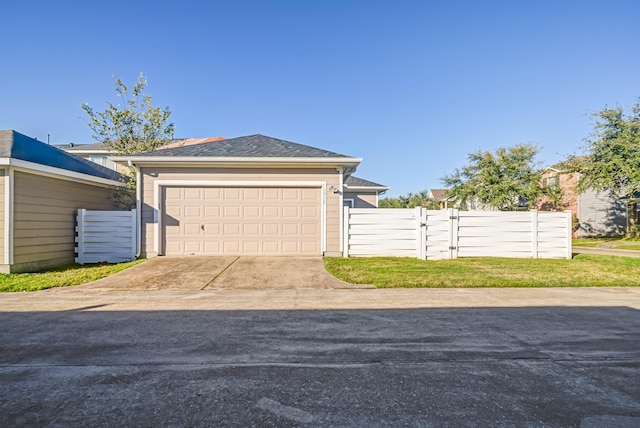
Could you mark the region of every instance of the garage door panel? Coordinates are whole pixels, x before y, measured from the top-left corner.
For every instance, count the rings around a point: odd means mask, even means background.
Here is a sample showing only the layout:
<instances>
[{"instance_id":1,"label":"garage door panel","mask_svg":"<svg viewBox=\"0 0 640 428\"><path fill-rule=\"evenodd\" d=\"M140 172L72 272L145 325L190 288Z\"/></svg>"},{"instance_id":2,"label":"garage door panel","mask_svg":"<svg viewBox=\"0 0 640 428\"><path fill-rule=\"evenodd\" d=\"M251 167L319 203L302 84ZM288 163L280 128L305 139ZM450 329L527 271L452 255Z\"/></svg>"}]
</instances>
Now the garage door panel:
<instances>
[{"instance_id":1,"label":"garage door panel","mask_svg":"<svg viewBox=\"0 0 640 428\"><path fill-rule=\"evenodd\" d=\"M264 223L263 225L262 223L262 231L263 235L279 235L280 233L280 226L281 225L277 224Z\"/></svg>"},{"instance_id":2,"label":"garage door panel","mask_svg":"<svg viewBox=\"0 0 640 428\"><path fill-rule=\"evenodd\" d=\"M286 223L282 225L282 234L286 236L287 235L298 235L299 233L300 225L295 223Z\"/></svg>"},{"instance_id":3,"label":"garage door panel","mask_svg":"<svg viewBox=\"0 0 640 428\"><path fill-rule=\"evenodd\" d=\"M190 217L201 218L203 214L203 207L199 205L188 205L184 206L184 211L183 216L188 218Z\"/></svg>"},{"instance_id":4,"label":"garage door panel","mask_svg":"<svg viewBox=\"0 0 640 428\"><path fill-rule=\"evenodd\" d=\"M292 218L290 217L296 218L300 216L300 207L298 206L283 206L282 209L282 217L287 217Z\"/></svg>"},{"instance_id":5,"label":"garage door panel","mask_svg":"<svg viewBox=\"0 0 640 428\"><path fill-rule=\"evenodd\" d=\"M306 223L301 225L301 233L302 235L311 236L315 236L319 235L319 226L316 224Z\"/></svg>"},{"instance_id":6,"label":"garage door panel","mask_svg":"<svg viewBox=\"0 0 640 428\"><path fill-rule=\"evenodd\" d=\"M241 190L243 189L237 188L225 188L223 191L224 196L223 199L225 201L237 201L241 200Z\"/></svg>"},{"instance_id":7,"label":"garage door panel","mask_svg":"<svg viewBox=\"0 0 640 428\"><path fill-rule=\"evenodd\" d=\"M204 209L204 214L206 218L216 218L220 216L221 208L220 206L205 206Z\"/></svg>"},{"instance_id":8,"label":"garage door panel","mask_svg":"<svg viewBox=\"0 0 640 428\"><path fill-rule=\"evenodd\" d=\"M281 247L281 243L278 241L263 241L262 244L262 253L265 255L276 255L282 252Z\"/></svg>"},{"instance_id":9,"label":"garage door panel","mask_svg":"<svg viewBox=\"0 0 640 428\"><path fill-rule=\"evenodd\" d=\"M244 206L243 209L243 217L246 218L256 218L256 219L260 217L260 207L258 206Z\"/></svg>"},{"instance_id":10,"label":"garage door panel","mask_svg":"<svg viewBox=\"0 0 640 428\"><path fill-rule=\"evenodd\" d=\"M204 250L205 254L212 255L224 254L223 253L221 243L217 241L205 241L204 244Z\"/></svg>"},{"instance_id":11,"label":"garage door panel","mask_svg":"<svg viewBox=\"0 0 640 428\"><path fill-rule=\"evenodd\" d=\"M199 237L201 229L201 227L200 223L189 223L185 222L182 231L186 237L191 235L197 237Z\"/></svg>"},{"instance_id":12,"label":"garage door panel","mask_svg":"<svg viewBox=\"0 0 640 428\"><path fill-rule=\"evenodd\" d=\"M232 218L236 218L240 217L241 210L241 206L224 206L222 212L223 210L223 216L225 217Z\"/></svg>"},{"instance_id":13,"label":"garage door panel","mask_svg":"<svg viewBox=\"0 0 640 428\"><path fill-rule=\"evenodd\" d=\"M280 215L280 211L279 207L275 206L264 206L262 210L262 216L265 218L278 218Z\"/></svg>"},{"instance_id":14,"label":"garage door panel","mask_svg":"<svg viewBox=\"0 0 640 428\"><path fill-rule=\"evenodd\" d=\"M306 201L310 201L312 202L317 200L318 196L318 189L312 188L304 188L300 189L301 199Z\"/></svg>"},{"instance_id":15,"label":"garage door panel","mask_svg":"<svg viewBox=\"0 0 640 428\"><path fill-rule=\"evenodd\" d=\"M222 231L223 235L227 236L232 235L240 235L241 227L241 225L237 223L227 223L222 225Z\"/></svg>"},{"instance_id":16,"label":"garage door panel","mask_svg":"<svg viewBox=\"0 0 640 428\"><path fill-rule=\"evenodd\" d=\"M198 201L202 199L202 190L204 189L194 188L185 188L184 191L184 199L187 200L194 200Z\"/></svg>"},{"instance_id":17,"label":"garage door panel","mask_svg":"<svg viewBox=\"0 0 640 428\"><path fill-rule=\"evenodd\" d=\"M222 193L222 189L220 188L205 188L204 191L204 198L208 200L220 200L221 198Z\"/></svg>"},{"instance_id":18,"label":"garage door panel","mask_svg":"<svg viewBox=\"0 0 640 428\"><path fill-rule=\"evenodd\" d=\"M206 240L206 237L212 237L221 235L221 225L218 223L204 223L204 235Z\"/></svg>"},{"instance_id":19,"label":"garage door panel","mask_svg":"<svg viewBox=\"0 0 640 428\"><path fill-rule=\"evenodd\" d=\"M243 189L243 200L246 201L255 200L259 200L261 197L261 189L257 188L245 188L247 189Z\"/></svg>"},{"instance_id":20,"label":"garage door panel","mask_svg":"<svg viewBox=\"0 0 640 428\"><path fill-rule=\"evenodd\" d=\"M202 247L202 243L200 240L196 241L192 241L188 240L184 242L184 251L187 253L201 253Z\"/></svg>"},{"instance_id":21,"label":"garage door panel","mask_svg":"<svg viewBox=\"0 0 640 428\"><path fill-rule=\"evenodd\" d=\"M261 247L260 242L256 240L257 241L244 241L243 244L243 251L241 251L245 254L252 254L257 255L260 253Z\"/></svg>"},{"instance_id":22,"label":"garage door panel","mask_svg":"<svg viewBox=\"0 0 640 428\"><path fill-rule=\"evenodd\" d=\"M260 224L256 223L251 223L247 224L243 224L243 232L245 236L259 236L261 231L261 229Z\"/></svg>"},{"instance_id":23,"label":"garage door panel","mask_svg":"<svg viewBox=\"0 0 640 428\"><path fill-rule=\"evenodd\" d=\"M321 255L321 197L320 188L220 188L177 188L167 187L164 192L163 217L164 254L171 255L199 254L206 255Z\"/></svg>"}]
</instances>

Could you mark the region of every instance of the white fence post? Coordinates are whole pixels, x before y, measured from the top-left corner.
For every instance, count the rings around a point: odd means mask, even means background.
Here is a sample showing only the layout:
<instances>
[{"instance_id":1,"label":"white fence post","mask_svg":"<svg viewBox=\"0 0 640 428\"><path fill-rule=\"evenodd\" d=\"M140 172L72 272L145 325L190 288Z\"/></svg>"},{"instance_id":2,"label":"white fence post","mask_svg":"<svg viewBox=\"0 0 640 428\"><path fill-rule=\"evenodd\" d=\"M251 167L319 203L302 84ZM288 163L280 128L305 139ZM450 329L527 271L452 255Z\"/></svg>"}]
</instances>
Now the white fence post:
<instances>
[{"instance_id":1,"label":"white fence post","mask_svg":"<svg viewBox=\"0 0 640 428\"><path fill-rule=\"evenodd\" d=\"M422 260L426 260L426 209L419 206L415 208L416 224L416 254L417 258Z\"/></svg>"},{"instance_id":2,"label":"white fence post","mask_svg":"<svg viewBox=\"0 0 640 428\"><path fill-rule=\"evenodd\" d=\"M572 244L573 224L572 211L566 210L564 212L566 216L566 226L567 230L566 243L567 251L566 258L570 260L572 257Z\"/></svg>"},{"instance_id":3,"label":"white fence post","mask_svg":"<svg viewBox=\"0 0 640 428\"><path fill-rule=\"evenodd\" d=\"M132 260L136 259L137 249L137 239L138 235L137 230L137 210L132 208L131 213L131 229L132 233L131 240L131 251L130 255Z\"/></svg>"},{"instance_id":4,"label":"white fence post","mask_svg":"<svg viewBox=\"0 0 640 428\"><path fill-rule=\"evenodd\" d=\"M451 208L448 211L448 221L449 238L448 240L449 246L448 259L458 259L459 233L459 210Z\"/></svg>"},{"instance_id":5,"label":"white fence post","mask_svg":"<svg viewBox=\"0 0 640 428\"><path fill-rule=\"evenodd\" d=\"M350 206L344 206L343 209L343 257L345 258L349 257L349 235L350 223L349 219L350 215L349 210L350 212Z\"/></svg>"},{"instance_id":6,"label":"white fence post","mask_svg":"<svg viewBox=\"0 0 640 428\"><path fill-rule=\"evenodd\" d=\"M85 241L84 232L84 226L85 222L84 220L86 209L78 209L76 221L76 230L77 234L76 241L77 245L75 249L77 256L75 262L79 264L84 264L84 254L85 256L84 247L84 239Z\"/></svg>"},{"instance_id":7,"label":"white fence post","mask_svg":"<svg viewBox=\"0 0 640 428\"><path fill-rule=\"evenodd\" d=\"M531 211L531 227L532 235L531 239L532 249L532 258L537 259L538 257L538 211Z\"/></svg>"}]
</instances>

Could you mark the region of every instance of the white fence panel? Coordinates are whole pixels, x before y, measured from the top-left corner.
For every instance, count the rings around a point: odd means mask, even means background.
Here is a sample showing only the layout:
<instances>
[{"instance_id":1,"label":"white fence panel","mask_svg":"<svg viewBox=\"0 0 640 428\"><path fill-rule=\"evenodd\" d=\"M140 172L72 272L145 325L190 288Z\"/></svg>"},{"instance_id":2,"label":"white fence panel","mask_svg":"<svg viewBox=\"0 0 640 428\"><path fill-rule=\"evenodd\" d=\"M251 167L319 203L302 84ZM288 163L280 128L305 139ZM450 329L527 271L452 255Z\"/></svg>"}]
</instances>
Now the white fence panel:
<instances>
[{"instance_id":1,"label":"white fence panel","mask_svg":"<svg viewBox=\"0 0 640 428\"><path fill-rule=\"evenodd\" d=\"M344 208L344 256L402 256L433 260L467 257L557 258L571 258L571 212L486 212L449 210L399 209L360 209Z\"/></svg>"},{"instance_id":2,"label":"white fence panel","mask_svg":"<svg viewBox=\"0 0 640 428\"><path fill-rule=\"evenodd\" d=\"M459 230L458 257L480 257L484 256L503 257L526 258L536 257L533 251L535 247L533 229L534 219L536 212L489 212L459 211Z\"/></svg>"},{"instance_id":3,"label":"white fence panel","mask_svg":"<svg viewBox=\"0 0 640 428\"><path fill-rule=\"evenodd\" d=\"M353 256L367 257L372 256L392 256L419 257L418 243L420 234L419 220L416 216L416 210L412 209L352 209L345 206L344 211L345 226L344 231L344 257Z\"/></svg>"},{"instance_id":4,"label":"white fence panel","mask_svg":"<svg viewBox=\"0 0 640 428\"><path fill-rule=\"evenodd\" d=\"M77 216L76 229L76 255L76 263L82 264L106 262L115 263L134 260L136 256L137 241L136 210L126 211L91 211L79 208Z\"/></svg>"}]
</instances>

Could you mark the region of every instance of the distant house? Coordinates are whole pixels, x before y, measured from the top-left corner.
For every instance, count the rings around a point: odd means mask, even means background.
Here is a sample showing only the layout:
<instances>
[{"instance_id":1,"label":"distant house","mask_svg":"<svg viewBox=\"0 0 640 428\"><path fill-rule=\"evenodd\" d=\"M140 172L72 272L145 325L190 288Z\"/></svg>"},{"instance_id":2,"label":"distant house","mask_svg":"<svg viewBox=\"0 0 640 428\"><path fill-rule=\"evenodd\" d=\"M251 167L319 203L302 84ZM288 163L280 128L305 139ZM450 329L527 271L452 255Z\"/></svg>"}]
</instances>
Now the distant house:
<instances>
[{"instance_id":1,"label":"distant house","mask_svg":"<svg viewBox=\"0 0 640 428\"><path fill-rule=\"evenodd\" d=\"M450 207L448 205L449 201L448 194L450 189L430 189L428 194L428 198L437 202L440 209L445 209Z\"/></svg>"},{"instance_id":2,"label":"distant house","mask_svg":"<svg viewBox=\"0 0 640 428\"><path fill-rule=\"evenodd\" d=\"M545 169L542 176L543 184L547 186L559 187L562 192L563 209L570 210L577 218L579 226L575 233L575 237L604 237L624 235L627 231L629 214L627 208L627 199L617 196L611 192L598 192L590 190L578 194L577 188L579 177L579 173L566 173L561 163ZM547 200L542 199L538 203L538 209L545 211L551 209Z\"/></svg>"},{"instance_id":3,"label":"distant house","mask_svg":"<svg viewBox=\"0 0 640 428\"><path fill-rule=\"evenodd\" d=\"M343 204L352 208L378 208L379 196L385 193L389 188L389 187L369 181L351 175L346 178L343 185Z\"/></svg>"},{"instance_id":4,"label":"distant house","mask_svg":"<svg viewBox=\"0 0 640 428\"><path fill-rule=\"evenodd\" d=\"M118 165L109 158L115 154L109 146L101 142L89 144L64 144L54 146L67 152L91 161L108 168L123 173L127 172L127 167L124 165ZM211 137L209 138L201 138L175 139L170 143L159 148L160 149L165 149L225 140L223 137Z\"/></svg>"},{"instance_id":5,"label":"distant house","mask_svg":"<svg viewBox=\"0 0 640 428\"><path fill-rule=\"evenodd\" d=\"M37 271L41 269L73 263L75 258L75 217L78 209L105 210L115 209L112 199L114 186L121 186L120 175L113 170L76 156L11 130L0 131L0 243L0 273Z\"/></svg>"}]
</instances>

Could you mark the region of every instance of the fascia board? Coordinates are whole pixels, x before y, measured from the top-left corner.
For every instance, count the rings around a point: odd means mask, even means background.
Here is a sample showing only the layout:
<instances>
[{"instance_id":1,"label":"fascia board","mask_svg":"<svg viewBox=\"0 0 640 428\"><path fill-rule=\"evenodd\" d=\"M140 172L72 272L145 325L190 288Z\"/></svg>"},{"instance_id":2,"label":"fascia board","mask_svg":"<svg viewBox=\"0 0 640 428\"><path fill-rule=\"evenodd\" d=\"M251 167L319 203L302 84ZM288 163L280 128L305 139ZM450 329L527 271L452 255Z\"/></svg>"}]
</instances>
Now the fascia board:
<instances>
[{"instance_id":1,"label":"fascia board","mask_svg":"<svg viewBox=\"0 0 640 428\"><path fill-rule=\"evenodd\" d=\"M20 170L41 175L64 179L73 181L110 186L125 186L122 182L77 172L22 160L13 158L0 158L0 166L8 166Z\"/></svg>"},{"instance_id":2,"label":"fascia board","mask_svg":"<svg viewBox=\"0 0 640 428\"><path fill-rule=\"evenodd\" d=\"M307 167L311 165L316 166L326 166L330 167L341 166L350 166L355 167L361 163L362 158L280 158L250 157L169 157L113 156L108 158L117 163L126 163L131 162L141 166L252 166L291 167L302 166Z\"/></svg>"},{"instance_id":3,"label":"fascia board","mask_svg":"<svg viewBox=\"0 0 640 428\"><path fill-rule=\"evenodd\" d=\"M352 186L344 185L344 189L347 191L385 191L390 189L389 187L385 186Z\"/></svg>"}]
</instances>

